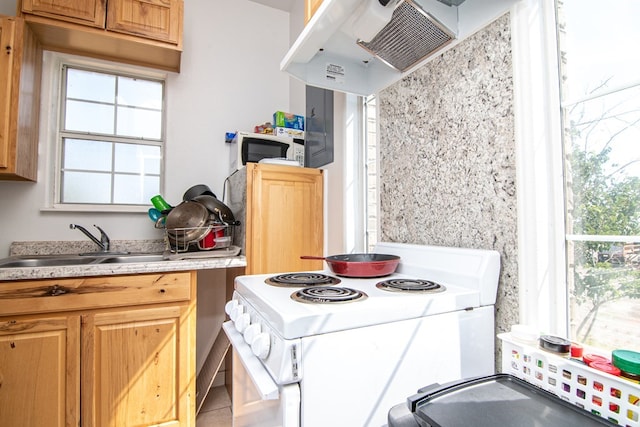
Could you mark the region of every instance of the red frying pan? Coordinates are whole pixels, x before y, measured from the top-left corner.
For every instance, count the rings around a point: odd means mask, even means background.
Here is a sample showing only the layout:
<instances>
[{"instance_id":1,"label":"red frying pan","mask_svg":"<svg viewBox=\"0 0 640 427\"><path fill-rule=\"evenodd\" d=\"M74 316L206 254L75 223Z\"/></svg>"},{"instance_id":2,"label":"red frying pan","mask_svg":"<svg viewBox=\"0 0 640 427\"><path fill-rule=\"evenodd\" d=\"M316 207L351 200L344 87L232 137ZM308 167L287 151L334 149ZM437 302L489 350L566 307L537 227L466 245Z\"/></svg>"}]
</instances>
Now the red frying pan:
<instances>
[{"instance_id":1,"label":"red frying pan","mask_svg":"<svg viewBox=\"0 0 640 427\"><path fill-rule=\"evenodd\" d=\"M325 257L307 256L301 256L300 259L320 259L325 261L333 273L340 276L360 278L373 277L380 277L392 274L396 269L400 261L400 257L395 255L379 254L343 254Z\"/></svg>"}]
</instances>

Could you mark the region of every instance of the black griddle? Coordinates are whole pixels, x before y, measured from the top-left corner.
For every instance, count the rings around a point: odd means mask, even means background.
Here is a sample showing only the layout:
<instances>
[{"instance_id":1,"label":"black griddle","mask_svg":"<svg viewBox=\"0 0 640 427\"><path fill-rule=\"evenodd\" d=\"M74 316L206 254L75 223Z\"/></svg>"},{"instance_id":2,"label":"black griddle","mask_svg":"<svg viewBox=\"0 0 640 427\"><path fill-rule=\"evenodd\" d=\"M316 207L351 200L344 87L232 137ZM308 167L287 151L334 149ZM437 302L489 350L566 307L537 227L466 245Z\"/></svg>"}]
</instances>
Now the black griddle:
<instances>
[{"instance_id":1,"label":"black griddle","mask_svg":"<svg viewBox=\"0 0 640 427\"><path fill-rule=\"evenodd\" d=\"M507 374L498 374L490 376L458 381L444 385L435 385L423 388L415 395L408 398L406 403L394 406L388 413L389 427L494 427L498 426L521 427L571 427L616 426L607 420L589 412L529 383Z\"/></svg>"}]
</instances>

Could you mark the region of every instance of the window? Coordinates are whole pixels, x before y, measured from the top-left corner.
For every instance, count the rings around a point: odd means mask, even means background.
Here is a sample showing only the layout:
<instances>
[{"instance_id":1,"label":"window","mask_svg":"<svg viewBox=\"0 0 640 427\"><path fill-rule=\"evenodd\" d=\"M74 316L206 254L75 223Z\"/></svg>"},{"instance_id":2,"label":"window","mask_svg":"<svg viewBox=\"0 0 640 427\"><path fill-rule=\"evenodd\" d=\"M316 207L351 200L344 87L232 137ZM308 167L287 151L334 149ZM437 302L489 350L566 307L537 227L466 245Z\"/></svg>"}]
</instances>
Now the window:
<instances>
[{"instance_id":1,"label":"window","mask_svg":"<svg viewBox=\"0 0 640 427\"><path fill-rule=\"evenodd\" d=\"M640 59L636 43L640 38L640 29L634 20L640 15L640 3L626 0L612 0L605 3L597 0L557 0L557 15L560 75L560 86L565 162L566 232L569 332L572 339L607 350L618 348L638 349L640 310L640 77L637 73Z\"/></svg>"},{"instance_id":2,"label":"window","mask_svg":"<svg viewBox=\"0 0 640 427\"><path fill-rule=\"evenodd\" d=\"M58 125L55 176L54 204L58 206L89 205L93 207L100 204L108 210L112 207L148 205L151 197L161 192L164 136L164 81L157 78L76 64L72 62L61 65L60 121Z\"/></svg>"},{"instance_id":3,"label":"window","mask_svg":"<svg viewBox=\"0 0 640 427\"><path fill-rule=\"evenodd\" d=\"M366 196L365 217L366 215L365 238L365 245L367 252L372 251L377 242L378 218L378 184L377 175L378 171L377 164L377 122L376 99L376 95L372 95L363 99L364 117L365 137L365 166Z\"/></svg>"}]
</instances>

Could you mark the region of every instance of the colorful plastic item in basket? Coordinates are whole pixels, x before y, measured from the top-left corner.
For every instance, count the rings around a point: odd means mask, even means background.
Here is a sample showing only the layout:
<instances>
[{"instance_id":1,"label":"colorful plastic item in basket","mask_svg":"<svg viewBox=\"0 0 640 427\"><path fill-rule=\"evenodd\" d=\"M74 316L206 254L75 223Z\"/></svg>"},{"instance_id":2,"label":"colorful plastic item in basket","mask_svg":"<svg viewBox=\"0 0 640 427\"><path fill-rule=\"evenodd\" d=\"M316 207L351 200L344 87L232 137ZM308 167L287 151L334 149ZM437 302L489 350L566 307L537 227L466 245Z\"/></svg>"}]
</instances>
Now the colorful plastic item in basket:
<instances>
[{"instance_id":1,"label":"colorful plastic item in basket","mask_svg":"<svg viewBox=\"0 0 640 427\"><path fill-rule=\"evenodd\" d=\"M225 231L224 227L216 227L214 226L209 233L206 234L202 239L197 242L198 248L201 250L207 250L224 248L229 246L231 241L231 236L225 236Z\"/></svg>"},{"instance_id":2,"label":"colorful plastic item in basket","mask_svg":"<svg viewBox=\"0 0 640 427\"><path fill-rule=\"evenodd\" d=\"M529 344L515 339L508 332L497 336L502 342L502 372L513 375L552 393L565 400L621 426L640 427L640 385L589 367L579 362L552 354Z\"/></svg>"}]
</instances>

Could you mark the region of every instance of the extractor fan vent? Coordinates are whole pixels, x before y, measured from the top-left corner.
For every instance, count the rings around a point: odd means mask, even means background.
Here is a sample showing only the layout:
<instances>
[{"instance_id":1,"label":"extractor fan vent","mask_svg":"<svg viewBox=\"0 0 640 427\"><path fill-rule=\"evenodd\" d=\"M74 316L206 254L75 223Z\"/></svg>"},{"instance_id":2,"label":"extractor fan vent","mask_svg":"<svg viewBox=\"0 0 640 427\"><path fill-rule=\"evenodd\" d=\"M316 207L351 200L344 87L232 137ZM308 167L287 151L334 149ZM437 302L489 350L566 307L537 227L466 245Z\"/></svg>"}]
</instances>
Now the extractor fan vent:
<instances>
[{"instance_id":1,"label":"extractor fan vent","mask_svg":"<svg viewBox=\"0 0 640 427\"><path fill-rule=\"evenodd\" d=\"M359 45L401 72L405 71L451 42L455 38L453 34L411 0L405 0L394 9L390 22L369 42L358 41Z\"/></svg>"}]
</instances>

